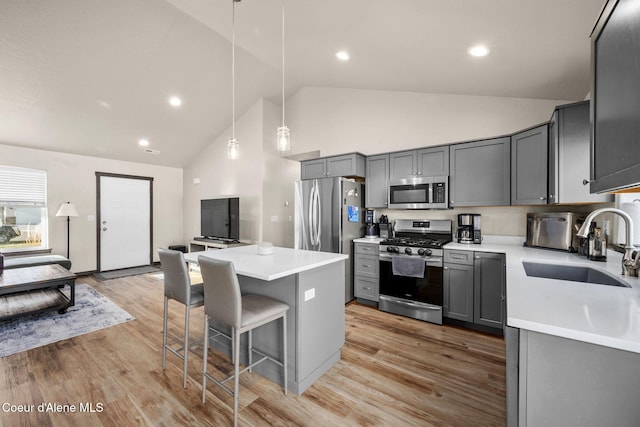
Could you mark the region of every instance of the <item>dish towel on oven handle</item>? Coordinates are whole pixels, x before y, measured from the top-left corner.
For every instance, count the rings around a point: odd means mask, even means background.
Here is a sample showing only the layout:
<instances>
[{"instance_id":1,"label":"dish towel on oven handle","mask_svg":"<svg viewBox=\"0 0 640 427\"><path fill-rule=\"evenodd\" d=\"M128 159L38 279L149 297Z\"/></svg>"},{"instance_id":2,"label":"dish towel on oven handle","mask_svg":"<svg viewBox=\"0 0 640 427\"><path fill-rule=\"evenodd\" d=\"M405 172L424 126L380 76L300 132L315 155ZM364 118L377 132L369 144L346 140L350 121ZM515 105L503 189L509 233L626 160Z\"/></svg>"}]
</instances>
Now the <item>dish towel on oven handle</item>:
<instances>
[{"instance_id":1,"label":"dish towel on oven handle","mask_svg":"<svg viewBox=\"0 0 640 427\"><path fill-rule=\"evenodd\" d=\"M392 256L392 271L394 275L401 276L419 278L423 278L425 271L425 263L424 259L416 257L400 256Z\"/></svg>"}]
</instances>

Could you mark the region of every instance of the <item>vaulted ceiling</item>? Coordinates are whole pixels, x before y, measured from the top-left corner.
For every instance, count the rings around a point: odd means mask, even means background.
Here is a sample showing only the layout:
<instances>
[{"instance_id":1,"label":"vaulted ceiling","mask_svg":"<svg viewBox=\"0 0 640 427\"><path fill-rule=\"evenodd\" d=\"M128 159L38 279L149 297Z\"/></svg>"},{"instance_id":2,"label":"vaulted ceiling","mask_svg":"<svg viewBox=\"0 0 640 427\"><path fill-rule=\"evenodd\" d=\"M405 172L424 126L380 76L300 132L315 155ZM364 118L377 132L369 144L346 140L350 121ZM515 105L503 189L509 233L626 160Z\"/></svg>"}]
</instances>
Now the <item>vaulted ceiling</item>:
<instances>
[{"instance_id":1,"label":"vaulted ceiling","mask_svg":"<svg viewBox=\"0 0 640 427\"><path fill-rule=\"evenodd\" d=\"M231 124L231 0L29 0L0 0L0 143L169 166L183 166ZM303 86L317 86L549 99L583 99L589 90L590 32L605 0L454 0L286 0L286 65L287 97ZM236 116L263 97L279 102L281 86L281 0L243 0L236 5ZM481 59L469 56L466 49L481 42L491 49L490 55ZM145 154L136 141L146 137L159 155ZM344 48L352 57L347 63L336 60L335 53ZM178 109L170 106L166 100L176 94L184 101Z\"/></svg>"}]
</instances>

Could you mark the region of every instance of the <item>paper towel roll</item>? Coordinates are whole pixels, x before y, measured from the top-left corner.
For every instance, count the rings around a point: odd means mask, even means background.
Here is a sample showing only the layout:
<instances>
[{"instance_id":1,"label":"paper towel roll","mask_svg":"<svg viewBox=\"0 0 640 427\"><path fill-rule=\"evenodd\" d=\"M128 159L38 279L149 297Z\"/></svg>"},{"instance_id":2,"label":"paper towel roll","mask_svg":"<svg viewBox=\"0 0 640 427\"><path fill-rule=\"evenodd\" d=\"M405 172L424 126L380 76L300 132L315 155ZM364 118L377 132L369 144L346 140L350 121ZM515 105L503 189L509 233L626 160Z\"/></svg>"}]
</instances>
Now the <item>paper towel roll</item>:
<instances>
[{"instance_id":1,"label":"paper towel roll","mask_svg":"<svg viewBox=\"0 0 640 427\"><path fill-rule=\"evenodd\" d=\"M620 209L628 214L632 218L633 226L633 232L632 241L635 246L640 246L640 199L637 199L632 202L620 204ZM620 217L618 220L618 234L617 232L618 239L618 243L625 243L625 233L626 235L625 225L622 219Z\"/></svg>"}]
</instances>

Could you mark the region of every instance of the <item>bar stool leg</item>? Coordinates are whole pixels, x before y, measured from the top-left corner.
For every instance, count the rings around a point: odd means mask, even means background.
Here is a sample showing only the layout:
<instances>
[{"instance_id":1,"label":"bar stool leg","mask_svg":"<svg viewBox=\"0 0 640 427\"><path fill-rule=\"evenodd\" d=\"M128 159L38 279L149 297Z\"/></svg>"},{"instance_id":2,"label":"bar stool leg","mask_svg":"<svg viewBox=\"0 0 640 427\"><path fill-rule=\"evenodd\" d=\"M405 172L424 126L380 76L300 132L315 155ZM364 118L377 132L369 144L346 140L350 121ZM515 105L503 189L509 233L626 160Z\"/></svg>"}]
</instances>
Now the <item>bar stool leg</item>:
<instances>
[{"instance_id":1,"label":"bar stool leg","mask_svg":"<svg viewBox=\"0 0 640 427\"><path fill-rule=\"evenodd\" d=\"M167 335L167 331L168 309L168 299L165 295L164 300L164 305L163 328L163 336L162 359L162 366L163 372L166 368L166 355Z\"/></svg>"},{"instance_id":2,"label":"bar stool leg","mask_svg":"<svg viewBox=\"0 0 640 427\"><path fill-rule=\"evenodd\" d=\"M207 370L208 349L209 339L209 330L208 323L209 317L205 313L204 320L204 341L203 345L204 349L203 356L202 382L202 403L205 404L206 392L206 386L207 376L206 378Z\"/></svg>"},{"instance_id":3,"label":"bar stool leg","mask_svg":"<svg viewBox=\"0 0 640 427\"><path fill-rule=\"evenodd\" d=\"M284 381L284 394L287 395L288 388L288 384L287 351L287 317L286 312L282 318L283 320L283 359Z\"/></svg>"},{"instance_id":4,"label":"bar stool leg","mask_svg":"<svg viewBox=\"0 0 640 427\"><path fill-rule=\"evenodd\" d=\"M238 413L239 391L239 363L240 345L239 347L240 340L240 336L239 329L235 328L232 328L235 343L234 341L236 352L236 357L234 363L234 423L234 427L237 427L238 419Z\"/></svg>"},{"instance_id":5,"label":"bar stool leg","mask_svg":"<svg viewBox=\"0 0 640 427\"><path fill-rule=\"evenodd\" d=\"M184 343L184 347L183 351L184 355L183 366L183 388L186 388L187 382L188 352L189 354L189 329L190 311L190 307L185 304L185 320Z\"/></svg>"}]
</instances>

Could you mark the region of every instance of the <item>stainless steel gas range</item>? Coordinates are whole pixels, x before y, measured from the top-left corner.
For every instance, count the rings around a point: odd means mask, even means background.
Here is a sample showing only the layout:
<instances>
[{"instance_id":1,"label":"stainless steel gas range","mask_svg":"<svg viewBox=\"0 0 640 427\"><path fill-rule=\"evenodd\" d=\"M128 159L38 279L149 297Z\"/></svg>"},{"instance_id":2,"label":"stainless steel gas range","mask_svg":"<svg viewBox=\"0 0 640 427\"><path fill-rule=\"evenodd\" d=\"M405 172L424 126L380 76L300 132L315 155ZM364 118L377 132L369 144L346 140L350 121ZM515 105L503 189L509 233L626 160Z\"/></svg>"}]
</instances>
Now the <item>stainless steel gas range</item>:
<instances>
[{"instance_id":1,"label":"stainless steel gas range","mask_svg":"<svg viewBox=\"0 0 640 427\"><path fill-rule=\"evenodd\" d=\"M439 324L442 324L443 286L443 246L452 240L452 222L448 220L409 220L403 219L394 221L394 237L382 241L379 246L380 295L379 306L381 310Z\"/></svg>"}]
</instances>

